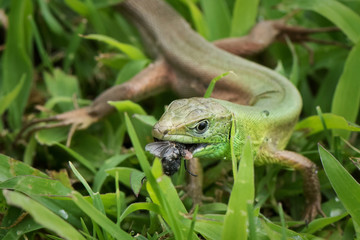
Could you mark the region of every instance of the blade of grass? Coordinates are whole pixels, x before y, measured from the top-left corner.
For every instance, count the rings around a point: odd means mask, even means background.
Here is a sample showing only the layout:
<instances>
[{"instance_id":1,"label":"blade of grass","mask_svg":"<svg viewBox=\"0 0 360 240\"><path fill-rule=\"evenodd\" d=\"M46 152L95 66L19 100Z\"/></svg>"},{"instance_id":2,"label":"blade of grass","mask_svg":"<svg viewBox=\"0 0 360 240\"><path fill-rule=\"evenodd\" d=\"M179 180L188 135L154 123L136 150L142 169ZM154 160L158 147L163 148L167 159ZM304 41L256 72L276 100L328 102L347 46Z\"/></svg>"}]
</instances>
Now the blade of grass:
<instances>
[{"instance_id":1,"label":"blade of grass","mask_svg":"<svg viewBox=\"0 0 360 240\"><path fill-rule=\"evenodd\" d=\"M16 176L27 175L31 175L35 176L44 177L44 178L48 177L46 174L20 161L18 161L10 157L0 154L0 182L6 181L7 180Z\"/></svg>"},{"instance_id":2,"label":"blade of grass","mask_svg":"<svg viewBox=\"0 0 360 240\"><path fill-rule=\"evenodd\" d=\"M70 8L77 13L82 16L84 16L84 17L89 15L89 10L86 4L83 2L79 0L65 0L65 2L69 8Z\"/></svg>"},{"instance_id":3,"label":"blade of grass","mask_svg":"<svg viewBox=\"0 0 360 240\"><path fill-rule=\"evenodd\" d=\"M208 33L207 25L205 23L204 18L202 13L194 2L190 0L181 0L188 8L190 12L196 31L205 38L207 39L209 34Z\"/></svg>"},{"instance_id":4,"label":"blade of grass","mask_svg":"<svg viewBox=\"0 0 360 240\"><path fill-rule=\"evenodd\" d=\"M96 209L98 209L101 213L105 215L105 209L102 201L98 192L94 193L91 188L90 186L83 177L77 170L71 162L69 162L69 165L71 169L75 175L83 185L89 194L91 198Z\"/></svg>"},{"instance_id":5,"label":"blade of grass","mask_svg":"<svg viewBox=\"0 0 360 240\"><path fill-rule=\"evenodd\" d=\"M211 95L215 86L216 82L226 76L231 73L234 73L231 71L227 72L226 72L212 79L204 95L204 98L209 98Z\"/></svg>"},{"instance_id":6,"label":"blade of grass","mask_svg":"<svg viewBox=\"0 0 360 240\"><path fill-rule=\"evenodd\" d=\"M291 7L305 9L314 11L322 15L327 18L340 28L347 36L352 42L357 43L360 39L360 24L353 24L360 21L360 16L351 9L338 1L332 0L303 0L301 1L289 1L289 4Z\"/></svg>"},{"instance_id":7,"label":"blade of grass","mask_svg":"<svg viewBox=\"0 0 360 240\"><path fill-rule=\"evenodd\" d=\"M73 150L60 143L56 143L54 144L58 146L67 152L77 160L83 165L87 168L93 173L96 173L96 169L95 168L91 163L91 162L86 159L79 154Z\"/></svg>"},{"instance_id":8,"label":"blade of grass","mask_svg":"<svg viewBox=\"0 0 360 240\"><path fill-rule=\"evenodd\" d=\"M254 212L254 208L252 204L247 204L248 219L249 223L249 228L248 226L249 232L249 240L255 240L257 239L256 234L256 226Z\"/></svg>"},{"instance_id":9,"label":"blade of grass","mask_svg":"<svg viewBox=\"0 0 360 240\"><path fill-rule=\"evenodd\" d=\"M104 24L103 19L100 13L96 8L93 0L86 0L82 2L86 5L89 15L88 13L87 17L91 23L95 30L95 32L106 35L108 34L106 30L107 30Z\"/></svg>"},{"instance_id":10,"label":"blade of grass","mask_svg":"<svg viewBox=\"0 0 360 240\"><path fill-rule=\"evenodd\" d=\"M237 37L245 35L251 28L255 23L256 18L258 10L259 0L254 0L250 1L244 0L236 0L233 11L233 14L231 24L231 34L229 34L233 37Z\"/></svg>"},{"instance_id":11,"label":"blade of grass","mask_svg":"<svg viewBox=\"0 0 360 240\"><path fill-rule=\"evenodd\" d=\"M198 212L199 206L198 203L195 207L195 210L194 210L192 218L190 227L187 239L192 239L192 237L194 233L194 229L196 221L196 219Z\"/></svg>"},{"instance_id":12,"label":"blade of grass","mask_svg":"<svg viewBox=\"0 0 360 240\"><path fill-rule=\"evenodd\" d=\"M282 230L281 235L282 235L281 238L282 240L286 240L287 239L286 228L285 221L284 212L282 206L281 202L280 204L279 202L278 207L279 215L280 217Z\"/></svg>"},{"instance_id":13,"label":"blade of grass","mask_svg":"<svg viewBox=\"0 0 360 240\"><path fill-rule=\"evenodd\" d=\"M121 229L113 222L87 201L85 200L81 194L77 192L73 192L72 197L73 200L76 205L85 213L95 222L105 230L112 236L116 239L122 240L125 239L133 239L130 235Z\"/></svg>"},{"instance_id":14,"label":"blade of grass","mask_svg":"<svg viewBox=\"0 0 360 240\"><path fill-rule=\"evenodd\" d=\"M43 64L46 67L52 72L53 71L53 67L50 59L44 47L42 39L36 24L32 16L29 16L28 18L31 24L34 35L36 46Z\"/></svg>"},{"instance_id":15,"label":"blade of grass","mask_svg":"<svg viewBox=\"0 0 360 240\"><path fill-rule=\"evenodd\" d=\"M129 100L122 100L124 101L119 101L113 102L115 101L110 101L108 102L110 105L115 107L118 111L119 112L129 112L132 114L136 113L137 114L143 115L147 115L144 109L140 105Z\"/></svg>"},{"instance_id":16,"label":"blade of grass","mask_svg":"<svg viewBox=\"0 0 360 240\"><path fill-rule=\"evenodd\" d=\"M34 136L32 136L29 141L29 142L26 147L23 158L23 161L24 163L29 165L30 167L33 163L33 157L34 157L36 153L36 149L37 143Z\"/></svg>"},{"instance_id":17,"label":"blade of grass","mask_svg":"<svg viewBox=\"0 0 360 240\"><path fill-rule=\"evenodd\" d=\"M329 144L332 146L333 144L331 136L331 134L328 129L327 127L324 119L323 116L321 109L318 105L316 108L316 110L318 115L325 133L328 143Z\"/></svg>"},{"instance_id":18,"label":"blade of grass","mask_svg":"<svg viewBox=\"0 0 360 240\"><path fill-rule=\"evenodd\" d=\"M39 0L37 1L40 8L41 14L44 19L46 23L49 27L52 32L59 36L59 35L64 34L64 31L62 27L55 17L53 16L48 7L48 5L49 3L44 0Z\"/></svg>"},{"instance_id":19,"label":"blade of grass","mask_svg":"<svg viewBox=\"0 0 360 240\"><path fill-rule=\"evenodd\" d=\"M55 214L48 209L37 202L26 196L22 194L15 192L4 190L3 192L8 204L20 207L29 213L34 219L34 220L42 225L46 228L56 233L60 236L66 239L73 239L86 240L76 229L74 229L71 225L65 221L59 216Z\"/></svg>"},{"instance_id":20,"label":"blade of grass","mask_svg":"<svg viewBox=\"0 0 360 240\"><path fill-rule=\"evenodd\" d=\"M80 43L82 39L79 35L83 34L86 28L86 20L84 19L85 20L81 21L79 25L74 32L70 39L69 44L65 52L65 57L63 62L63 66L64 72L69 72L70 67L73 62L75 58L75 54L80 45Z\"/></svg>"},{"instance_id":21,"label":"blade of grass","mask_svg":"<svg viewBox=\"0 0 360 240\"><path fill-rule=\"evenodd\" d=\"M223 38L230 36L230 25L231 23L229 10L225 1L211 0L201 0L200 3L202 8L209 31L209 40L212 41Z\"/></svg>"},{"instance_id":22,"label":"blade of grass","mask_svg":"<svg viewBox=\"0 0 360 240\"><path fill-rule=\"evenodd\" d=\"M324 167L325 172L329 179L331 184L342 203L352 217L354 222L360 225L360 186L357 182L346 170L326 149L319 144L318 148L321 160Z\"/></svg>"},{"instance_id":23,"label":"blade of grass","mask_svg":"<svg viewBox=\"0 0 360 240\"><path fill-rule=\"evenodd\" d=\"M253 204L254 196L254 178L253 159L251 143L248 138L243 148L238 174L234 180L234 185L232 189L226 214L224 222L224 226L222 234L222 239L247 239L248 233L247 228L248 212L247 214L248 204Z\"/></svg>"},{"instance_id":24,"label":"blade of grass","mask_svg":"<svg viewBox=\"0 0 360 240\"><path fill-rule=\"evenodd\" d=\"M121 155L116 155L112 157L107 160L106 159L104 163L101 167L96 173L94 178L93 185L94 192L99 192L103 183L108 175L106 172L107 169L114 168L125 160L134 155L132 154L123 154Z\"/></svg>"},{"instance_id":25,"label":"blade of grass","mask_svg":"<svg viewBox=\"0 0 360 240\"><path fill-rule=\"evenodd\" d=\"M347 59L344 67L344 71L340 78L334 94L331 112L338 115L342 116L346 119L351 122L355 122L359 113L360 103L360 82L358 78L360 74L360 40L353 48L350 53ZM339 135L346 139L350 134L347 132L333 131L334 134ZM360 16L359 21L360 23Z\"/></svg>"},{"instance_id":26,"label":"blade of grass","mask_svg":"<svg viewBox=\"0 0 360 240\"><path fill-rule=\"evenodd\" d=\"M26 78L25 74L23 75L22 76L20 82L7 94L1 97L0 98L0 114L1 116L4 112L17 97L19 94L25 82Z\"/></svg>"},{"instance_id":27,"label":"blade of grass","mask_svg":"<svg viewBox=\"0 0 360 240\"><path fill-rule=\"evenodd\" d=\"M25 81L15 101L10 104L8 118L10 127L13 129L20 127L22 118L22 114L27 102L31 87L33 75L32 63L30 58L32 51L32 35L30 23L28 19L28 15L32 15L33 10L32 1L22 0L10 1L10 7L11 9L9 17L9 24L6 36L5 48L2 59L2 79L0 89L0 95L10 92L21 80L24 75L25 77Z\"/></svg>"},{"instance_id":28,"label":"blade of grass","mask_svg":"<svg viewBox=\"0 0 360 240\"><path fill-rule=\"evenodd\" d=\"M185 239L186 234L184 230L187 230L182 228L178 218L179 214L174 212L174 207L168 202L167 202L163 192L162 193L158 182L155 178L152 172L151 173L150 165L147 160L145 153L140 144L139 140L137 136L134 128L127 113L125 113L125 121L131 141L134 147L136 155L139 161L140 165L146 176L150 186L156 197L159 202L159 204L162 209L163 215L162 217L166 218L169 225L170 225L176 239ZM167 178L164 176L165 180Z\"/></svg>"},{"instance_id":29,"label":"blade of grass","mask_svg":"<svg viewBox=\"0 0 360 240\"><path fill-rule=\"evenodd\" d=\"M302 230L301 232L311 234L324 228L342 219L347 216L348 216L348 213L344 213L337 216L322 218L316 219L309 223L307 227Z\"/></svg>"},{"instance_id":30,"label":"blade of grass","mask_svg":"<svg viewBox=\"0 0 360 240\"><path fill-rule=\"evenodd\" d=\"M100 41L105 43L123 52L130 58L133 60L147 59L144 53L138 48L132 45L128 44L122 43L110 37L104 35L96 34L89 34L91 35L82 36L86 39L88 39Z\"/></svg>"},{"instance_id":31,"label":"blade of grass","mask_svg":"<svg viewBox=\"0 0 360 240\"><path fill-rule=\"evenodd\" d=\"M285 37L286 42L291 52L292 58L293 63L292 64L291 72L289 78L290 81L296 86L298 85L299 77L299 62L297 54L294 46L288 37Z\"/></svg>"},{"instance_id":32,"label":"blade of grass","mask_svg":"<svg viewBox=\"0 0 360 240\"><path fill-rule=\"evenodd\" d=\"M144 210L151 211L156 213L161 214L161 212L158 205L157 205L153 203L133 203L125 209L123 213L121 214L119 222L120 223L130 214L136 211L140 210Z\"/></svg>"},{"instance_id":33,"label":"blade of grass","mask_svg":"<svg viewBox=\"0 0 360 240\"><path fill-rule=\"evenodd\" d=\"M322 117L328 129L340 129L350 131L360 131L360 126L357 125L353 123L346 121L344 117L340 116L330 113L323 113ZM305 132L307 136L312 135L319 132L324 130L324 127L319 116L311 116L301 121L296 125L295 130L299 131L303 131Z\"/></svg>"},{"instance_id":34,"label":"blade of grass","mask_svg":"<svg viewBox=\"0 0 360 240\"><path fill-rule=\"evenodd\" d=\"M237 160L235 155L234 148L234 140L236 132L236 130L235 117L233 113L232 116L232 121L231 130L230 135L231 133L230 140L230 147L232 162L232 166L234 181L236 180L238 172L238 164L237 166L238 158Z\"/></svg>"}]
</instances>

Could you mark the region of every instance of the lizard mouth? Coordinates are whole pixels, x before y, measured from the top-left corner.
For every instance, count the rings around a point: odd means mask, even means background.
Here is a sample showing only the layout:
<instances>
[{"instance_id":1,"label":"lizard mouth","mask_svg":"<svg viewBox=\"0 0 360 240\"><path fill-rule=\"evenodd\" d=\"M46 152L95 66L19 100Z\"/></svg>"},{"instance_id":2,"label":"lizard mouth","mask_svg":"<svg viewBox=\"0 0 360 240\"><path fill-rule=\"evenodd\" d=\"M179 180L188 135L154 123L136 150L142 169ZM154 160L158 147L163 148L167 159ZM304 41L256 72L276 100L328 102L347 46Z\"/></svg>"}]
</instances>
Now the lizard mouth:
<instances>
[{"instance_id":1,"label":"lizard mouth","mask_svg":"<svg viewBox=\"0 0 360 240\"><path fill-rule=\"evenodd\" d=\"M194 154L200 151L210 144L204 143L194 144L190 144L175 142L171 141L161 140L154 138L155 141L146 145L144 149L157 157L164 159L164 158L171 159L178 161L182 158L189 160L193 158L193 154Z\"/></svg>"},{"instance_id":2,"label":"lizard mouth","mask_svg":"<svg viewBox=\"0 0 360 240\"><path fill-rule=\"evenodd\" d=\"M155 138L154 139L154 143L167 143L174 148L175 148L181 151L185 151L189 153L191 153L191 155L205 148L208 144L206 143L193 144L185 143L170 141L166 141ZM189 160L190 158L191 160L192 156L190 157L189 155L189 158L185 156L183 156L184 158Z\"/></svg>"}]
</instances>

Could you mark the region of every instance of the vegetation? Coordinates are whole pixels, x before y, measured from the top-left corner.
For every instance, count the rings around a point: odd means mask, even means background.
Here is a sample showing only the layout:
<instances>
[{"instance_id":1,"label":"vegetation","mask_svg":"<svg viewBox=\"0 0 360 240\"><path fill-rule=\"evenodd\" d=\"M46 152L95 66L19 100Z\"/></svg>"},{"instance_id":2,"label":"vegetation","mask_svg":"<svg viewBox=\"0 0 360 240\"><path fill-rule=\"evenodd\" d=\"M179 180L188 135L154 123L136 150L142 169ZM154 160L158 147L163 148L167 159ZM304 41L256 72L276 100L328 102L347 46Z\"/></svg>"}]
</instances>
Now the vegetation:
<instances>
[{"instance_id":1,"label":"vegetation","mask_svg":"<svg viewBox=\"0 0 360 240\"><path fill-rule=\"evenodd\" d=\"M189 198L182 199L186 191L175 186L186 185L184 168L170 178L162 174L160 161L143 152L144 146L151 141L151 127L161 115L166 104L177 97L169 93L159 95L138 105L128 101L111 103L120 111L84 130L75 132L69 147L65 144L70 127L41 130L17 142L16 136L25 122L88 105L94 98L107 88L127 81L151 62L145 51L138 33L113 6L120 0L51 0L5 0L0 2L0 112L2 116L0 123L0 238L8 239L175 239L360 239L360 187L355 179L359 179L360 140L357 133L360 129L354 122L359 122L360 86L360 1L313 0L291 1L281 0L253 1L169 0L173 7L183 15L199 33L210 41L246 34L256 21L281 18L296 9L300 10L289 20L289 24L310 28L337 26L339 31L316 34L312 43L277 42L252 59L285 75L298 87L304 102L303 112L288 148L307 156L318 165L323 199L322 208L326 214L306 225L301 219L304 206L301 177L298 173L275 166L253 167L251 143L246 143L241 162L204 162L204 195L214 198L216 202L205 202L191 213L192 204ZM223 174L223 169L228 169L229 174ZM231 171L232 165L240 169ZM145 175L146 183L142 185Z\"/></svg>"}]
</instances>

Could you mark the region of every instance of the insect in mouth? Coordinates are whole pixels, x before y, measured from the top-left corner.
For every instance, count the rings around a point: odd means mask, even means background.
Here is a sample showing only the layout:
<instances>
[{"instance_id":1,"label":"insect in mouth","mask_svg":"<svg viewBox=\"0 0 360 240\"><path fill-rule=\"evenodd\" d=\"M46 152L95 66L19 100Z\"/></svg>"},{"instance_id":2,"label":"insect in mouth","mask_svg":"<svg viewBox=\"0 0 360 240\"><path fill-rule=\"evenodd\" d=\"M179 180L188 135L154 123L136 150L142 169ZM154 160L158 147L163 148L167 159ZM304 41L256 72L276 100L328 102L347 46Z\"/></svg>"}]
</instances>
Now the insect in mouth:
<instances>
[{"instance_id":1,"label":"insect in mouth","mask_svg":"<svg viewBox=\"0 0 360 240\"><path fill-rule=\"evenodd\" d=\"M186 170L189 174L193 176L197 176L189 171L186 166L186 160L190 160L192 157L192 153L187 149L186 145L180 143L167 141L158 141L146 145L145 150L149 152L155 156L161 158L161 160L163 171L166 175L171 176L177 172L181 165L181 161L183 157L185 159L184 164Z\"/></svg>"}]
</instances>

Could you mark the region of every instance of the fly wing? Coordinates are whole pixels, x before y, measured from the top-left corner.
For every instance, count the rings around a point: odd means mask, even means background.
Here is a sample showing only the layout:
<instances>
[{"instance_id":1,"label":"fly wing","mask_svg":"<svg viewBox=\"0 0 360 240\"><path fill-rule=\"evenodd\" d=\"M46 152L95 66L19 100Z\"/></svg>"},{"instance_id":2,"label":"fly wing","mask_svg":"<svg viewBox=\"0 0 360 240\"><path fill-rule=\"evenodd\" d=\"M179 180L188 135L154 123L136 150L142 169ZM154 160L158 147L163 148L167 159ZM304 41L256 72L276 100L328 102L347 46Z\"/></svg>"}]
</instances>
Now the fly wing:
<instances>
[{"instance_id":1,"label":"fly wing","mask_svg":"<svg viewBox=\"0 0 360 240\"><path fill-rule=\"evenodd\" d=\"M166 157L170 154L169 153L173 152L174 148L175 148L174 144L168 141L158 141L160 142L156 142L150 143L145 146L145 150L149 152L155 156L161 158Z\"/></svg>"}]
</instances>

